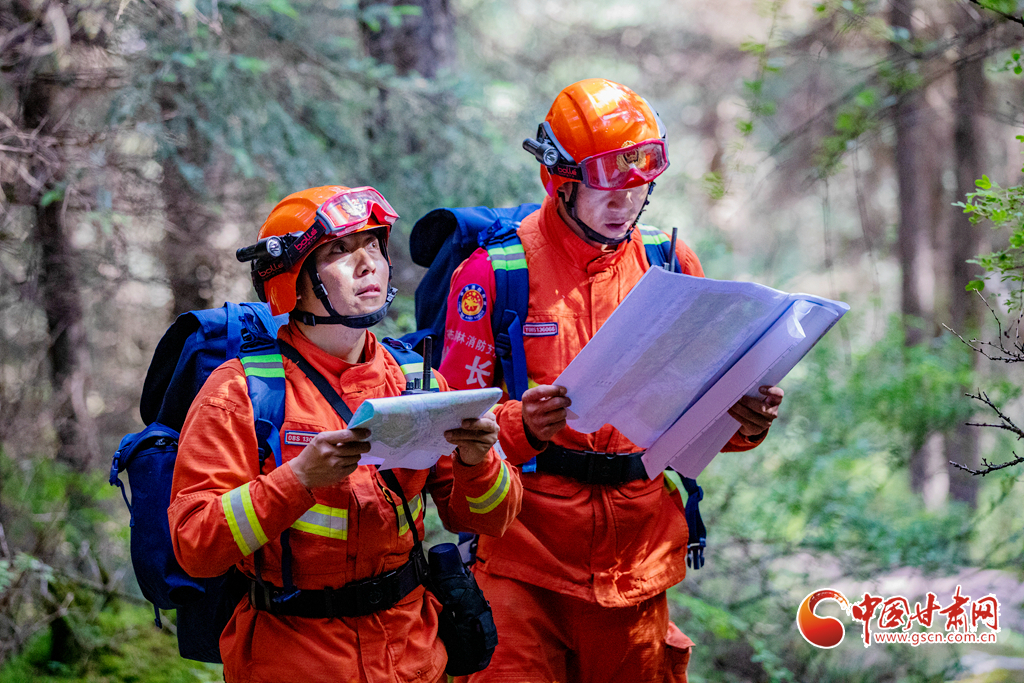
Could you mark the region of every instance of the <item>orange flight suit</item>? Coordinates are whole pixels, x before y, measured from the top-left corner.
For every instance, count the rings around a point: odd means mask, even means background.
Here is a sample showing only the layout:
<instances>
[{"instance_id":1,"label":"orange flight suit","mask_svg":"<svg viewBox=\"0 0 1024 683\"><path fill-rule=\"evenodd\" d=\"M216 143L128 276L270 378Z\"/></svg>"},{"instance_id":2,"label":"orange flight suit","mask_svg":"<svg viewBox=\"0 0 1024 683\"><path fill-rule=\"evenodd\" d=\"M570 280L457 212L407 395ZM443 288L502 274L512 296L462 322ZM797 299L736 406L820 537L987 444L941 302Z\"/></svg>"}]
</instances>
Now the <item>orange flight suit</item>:
<instances>
[{"instance_id":1,"label":"orange flight suit","mask_svg":"<svg viewBox=\"0 0 1024 683\"><path fill-rule=\"evenodd\" d=\"M374 466L360 466L339 484L310 490L301 484L290 467L276 467L271 456L260 471L252 408L241 363L231 359L212 373L193 403L183 428L168 515L176 557L185 570L194 576L218 576L235 565L250 578L255 577L254 552L260 548L262 579L275 586L282 587L280 534L289 529L294 584L302 590L332 588L394 570L407 562L414 542L399 496L390 492ZM439 602L420 585L391 609L366 616L320 619L275 615L255 609L243 598L219 640L226 681L254 683L435 682L444 678L446 651L437 636ZM492 450L483 463L469 468L453 457L442 457L432 471L394 470L423 539L423 488L432 494L443 522L451 528L500 535L519 511L522 490L517 469L507 465ZM294 346L330 383L353 411L365 399L400 395L406 380L396 361L367 333L364 363L351 364L322 351L291 324L281 329L278 337ZM345 428L344 423L296 365L285 358L285 419L281 431L284 462L296 457L313 434ZM229 512L230 505L244 506L245 514ZM449 389L440 377L441 390Z\"/></svg>"},{"instance_id":2,"label":"orange flight suit","mask_svg":"<svg viewBox=\"0 0 1024 683\"><path fill-rule=\"evenodd\" d=\"M674 484L663 475L616 486L587 484L570 478L538 471L522 473L524 496L521 513L501 538L480 538L475 572L492 604L500 642L490 668L472 677L473 681L555 680L565 668L560 659L602 661L610 655L628 663L621 681L661 680L659 672L674 668L664 645L687 647L688 639L668 624L664 591L684 578L688 536L682 502ZM556 201L548 196L540 209L523 219L518 234L523 244L530 282L528 313L523 332L530 386L552 383L610 316L649 267L639 229L635 230L630 241L607 253L579 239L558 215ZM497 364L490 318L495 292L493 269L486 251L480 248L454 272L448 301L445 348L441 371L456 388L491 386ZM542 609L562 599L550 593L611 610L624 619L643 605L659 627L634 630L658 641L628 644L599 637L585 625L567 622L574 610L551 608L544 617L531 611L530 604ZM510 463L521 466L537 454L524 433L521 402L509 400L497 408L501 445ZM642 450L608 424L590 435L563 428L552 442L571 450L628 453ZM679 240L675 248L683 274L704 276L696 255ZM750 440L737 433L724 450L730 451L751 449L762 437ZM561 625L562 643L540 637L547 621ZM522 608L499 594L504 590L521 597ZM599 680L615 680L607 668ZM539 594L532 602L525 597L531 591Z\"/></svg>"}]
</instances>

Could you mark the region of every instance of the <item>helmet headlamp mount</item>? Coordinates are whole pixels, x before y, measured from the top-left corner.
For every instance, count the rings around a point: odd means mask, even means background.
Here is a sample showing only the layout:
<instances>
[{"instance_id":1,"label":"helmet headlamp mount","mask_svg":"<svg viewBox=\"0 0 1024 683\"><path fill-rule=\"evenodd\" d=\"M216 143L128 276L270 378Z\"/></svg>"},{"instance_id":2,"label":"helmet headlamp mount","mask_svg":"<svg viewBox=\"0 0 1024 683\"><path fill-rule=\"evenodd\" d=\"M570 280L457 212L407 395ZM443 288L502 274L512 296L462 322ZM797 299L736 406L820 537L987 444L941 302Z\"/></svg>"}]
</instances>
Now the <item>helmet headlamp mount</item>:
<instances>
[{"instance_id":1,"label":"helmet headlamp mount","mask_svg":"<svg viewBox=\"0 0 1024 683\"><path fill-rule=\"evenodd\" d=\"M537 161L545 165L550 173L572 180L583 181L583 170L559 142L548 121L544 121L538 126L537 139L528 138L524 139L523 144L524 149L534 155Z\"/></svg>"}]
</instances>

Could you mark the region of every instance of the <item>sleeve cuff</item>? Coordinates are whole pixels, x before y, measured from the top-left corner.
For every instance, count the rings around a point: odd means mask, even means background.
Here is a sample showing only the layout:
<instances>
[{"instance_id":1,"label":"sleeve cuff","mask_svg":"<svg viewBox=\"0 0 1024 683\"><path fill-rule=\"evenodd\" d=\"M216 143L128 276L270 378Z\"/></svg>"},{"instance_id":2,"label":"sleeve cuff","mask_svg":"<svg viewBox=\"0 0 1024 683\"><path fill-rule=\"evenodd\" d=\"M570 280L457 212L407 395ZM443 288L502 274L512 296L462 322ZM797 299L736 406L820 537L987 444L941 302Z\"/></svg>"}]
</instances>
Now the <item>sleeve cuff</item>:
<instances>
[{"instance_id":1,"label":"sleeve cuff","mask_svg":"<svg viewBox=\"0 0 1024 683\"><path fill-rule=\"evenodd\" d=\"M296 511L300 515L315 504L316 500L312 492L301 483L290 466L282 466L276 468L266 475L266 480L268 491L272 491L290 510Z\"/></svg>"},{"instance_id":2,"label":"sleeve cuff","mask_svg":"<svg viewBox=\"0 0 1024 683\"><path fill-rule=\"evenodd\" d=\"M765 439L770 429L770 428L757 435L751 436L747 436L743 435L738 431L732 436L723 451L743 451L753 449Z\"/></svg>"},{"instance_id":3,"label":"sleeve cuff","mask_svg":"<svg viewBox=\"0 0 1024 683\"><path fill-rule=\"evenodd\" d=\"M522 405L520 401L508 400L496 409L496 414L500 428L499 437L499 443L510 464L519 465L526 463L547 447L547 442L540 442L541 448L534 447L526 433L522 417Z\"/></svg>"}]
</instances>

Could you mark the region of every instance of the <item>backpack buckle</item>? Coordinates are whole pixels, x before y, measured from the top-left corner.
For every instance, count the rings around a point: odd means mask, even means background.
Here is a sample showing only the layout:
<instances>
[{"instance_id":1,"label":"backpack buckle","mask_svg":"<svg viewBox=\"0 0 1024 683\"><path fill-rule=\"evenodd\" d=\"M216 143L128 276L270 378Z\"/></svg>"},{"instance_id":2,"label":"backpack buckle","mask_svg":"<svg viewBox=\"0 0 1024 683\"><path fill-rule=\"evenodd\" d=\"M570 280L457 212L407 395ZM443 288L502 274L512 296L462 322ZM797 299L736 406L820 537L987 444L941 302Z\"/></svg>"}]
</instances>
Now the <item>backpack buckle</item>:
<instances>
[{"instance_id":1,"label":"backpack buckle","mask_svg":"<svg viewBox=\"0 0 1024 683\"><path fill-rule=\"evenodd\" d=\"M238 318L242 324L240 331L242 342L240 346L240 350L247 353L258 350L271 348L275 345L275 341L262 327L261 323L257 320L249 313L247 312Z\"/></svg>"},{"instance_id":2,"label":"backpack buckle","mask_svg":"<svg viewBox=\"0 0 1024 683\"><path fill-rule=\"evenodd\" d=\"M267 584L250 579L249 582L249 604L257 609L266 611L273 614L275 605L270 588Z\"/></svg>"},{"instance_id":3,"label":"backpack buckle","mask_svg":"<svg viewBox=\"0 0 1024 683\"><path fill-rule=\"evenodd\" d=\"M496 335L494 339L496 355L500 358L503 357L507 357L511 355L511 344L510 335L506 332L501 332Z\"/></svg>"},{"instance_id":4,"label":"backpack buckle","mask_svg":"<svg viewBox=\"0 0 1024 683\"><path fill-rule=\"evenodd\" d=\"M702 537L698 541L694 542L688 543L688 551L686 559L687 566L696 570L701 568L705 565L704 550L706 546L706 539Z\"/></svg>"}]
</instances>

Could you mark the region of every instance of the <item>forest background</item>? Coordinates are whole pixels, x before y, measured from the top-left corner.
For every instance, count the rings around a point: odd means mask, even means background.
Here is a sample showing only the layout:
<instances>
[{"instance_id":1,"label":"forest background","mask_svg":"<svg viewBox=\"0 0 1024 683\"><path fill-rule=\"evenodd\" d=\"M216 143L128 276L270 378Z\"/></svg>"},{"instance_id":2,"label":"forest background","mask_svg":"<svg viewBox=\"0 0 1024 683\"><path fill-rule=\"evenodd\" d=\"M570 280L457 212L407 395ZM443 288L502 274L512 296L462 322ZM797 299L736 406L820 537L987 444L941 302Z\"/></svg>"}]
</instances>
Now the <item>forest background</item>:
<instances>
[{"instance_id":1,"label":"forest background","mask_svg":"<svg viewBox=\"0 0 1024 683\"><path fill-rule=\"evenodd\" d=\"M1024 29L1020 0L911 0L613 1L481 0L0 0L0 681L218 681L219 669L177 658L172 613L158 630L130 572L127 510L107 480L109 459L122 435L142 428L137 405L145 372L161 333L179 312L256 298L233 250L250 242L275 201L292 191L326 183L374 184L403 215L391 244L399 296L380 333L402 333L413 328L413 291L424 270L409 260L407 233L417 218L436 206L507 206L542 198L536 161L521 148L562 86L597 75L627 84L648 98L667 124L672 165L659 182L644 222L679 231L713 278L746 280L848 301L853 309L784 382L787 402L769 440L751 454L720 455L702 477L710 561L670 592L675 620L695 641L692 681L1024 681L1022 481L1017 455L1021 347L1018 342L1024 89L1020 51ZM959 583L974 599L993 592L1003 606L997 646L863 646L853 623L839 648L818 650L801 638L793 622L798 604L815 588L916 598L931 590L944 605ZM430 541L447 538L434 517Z\"/></svg>"}]
</instances>

